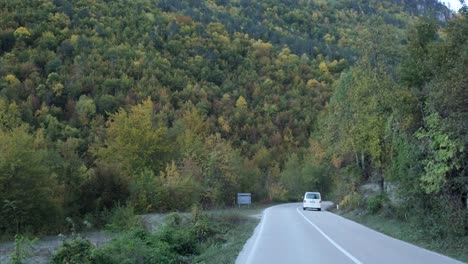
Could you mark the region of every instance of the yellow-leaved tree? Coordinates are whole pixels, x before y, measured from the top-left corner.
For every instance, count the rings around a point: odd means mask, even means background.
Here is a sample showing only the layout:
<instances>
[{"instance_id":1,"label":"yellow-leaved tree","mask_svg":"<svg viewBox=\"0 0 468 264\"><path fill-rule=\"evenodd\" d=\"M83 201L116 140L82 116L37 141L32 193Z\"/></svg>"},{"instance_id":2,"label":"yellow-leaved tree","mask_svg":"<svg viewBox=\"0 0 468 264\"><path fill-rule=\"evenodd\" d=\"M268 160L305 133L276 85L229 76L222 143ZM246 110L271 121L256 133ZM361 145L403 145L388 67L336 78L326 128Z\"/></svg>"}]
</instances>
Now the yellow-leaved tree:
<instances>
[{"instance_id":1,"label":"yellow-leaved tree","mask_svg":"<svg viewBox=\"0 0 468 264\"><path fill-rule=\"evenodd\" d=\"M103 145L94 148L93 151L99 160L106 162L119 164L122 169L130 176L143 171L149 169L156 173L162 170L166 162L169 158L168 156L171 150L170 144L166 137L167 133L166 127L158 127L154 119L153 103L149 97L147 100L140 104L131 107L129 111L122 108L116 113L110 116L106 124L107 128L107 137Z\"/></svg>"}]
</instances>

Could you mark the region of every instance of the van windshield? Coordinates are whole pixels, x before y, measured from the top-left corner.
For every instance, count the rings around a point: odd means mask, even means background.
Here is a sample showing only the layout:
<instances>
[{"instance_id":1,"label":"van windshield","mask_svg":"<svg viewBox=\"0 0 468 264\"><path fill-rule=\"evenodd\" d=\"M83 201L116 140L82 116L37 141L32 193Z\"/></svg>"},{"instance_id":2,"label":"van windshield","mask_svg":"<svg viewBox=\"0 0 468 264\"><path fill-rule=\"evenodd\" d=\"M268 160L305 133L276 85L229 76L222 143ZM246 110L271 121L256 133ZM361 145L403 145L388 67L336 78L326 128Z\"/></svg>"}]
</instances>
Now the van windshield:
<instances>
[{"instance_id":1,"label":"van windshield","mask_svg":"<svg viewBox=\"0 0 468 264\"><path fill-rule=\"evenodd\" d=\"M308 193L306 196L307 199L320 199L320 195L316 193Z\"/></svg>"}]
</instances>

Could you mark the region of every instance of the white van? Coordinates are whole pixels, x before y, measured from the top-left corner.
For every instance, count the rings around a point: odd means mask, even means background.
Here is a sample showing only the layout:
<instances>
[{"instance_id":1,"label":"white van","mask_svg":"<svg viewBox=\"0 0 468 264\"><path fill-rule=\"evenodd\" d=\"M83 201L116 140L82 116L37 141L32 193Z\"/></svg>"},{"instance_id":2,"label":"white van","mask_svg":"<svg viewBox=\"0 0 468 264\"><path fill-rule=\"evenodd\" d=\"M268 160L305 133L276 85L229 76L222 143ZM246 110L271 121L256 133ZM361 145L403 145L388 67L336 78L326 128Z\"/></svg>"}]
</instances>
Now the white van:
<instances>
[{"instance_id":1,"label":"white van","mask_svg":"<svg viewBox=\"0 0 468 264\"><path fill-rule=\"evenodd\" d=\"M307 208L316 209L319 211L321 211L321 196L319 192L306 192L304 196L303 205L303 210L306 210Z\"/></svg>"}]
</instances>

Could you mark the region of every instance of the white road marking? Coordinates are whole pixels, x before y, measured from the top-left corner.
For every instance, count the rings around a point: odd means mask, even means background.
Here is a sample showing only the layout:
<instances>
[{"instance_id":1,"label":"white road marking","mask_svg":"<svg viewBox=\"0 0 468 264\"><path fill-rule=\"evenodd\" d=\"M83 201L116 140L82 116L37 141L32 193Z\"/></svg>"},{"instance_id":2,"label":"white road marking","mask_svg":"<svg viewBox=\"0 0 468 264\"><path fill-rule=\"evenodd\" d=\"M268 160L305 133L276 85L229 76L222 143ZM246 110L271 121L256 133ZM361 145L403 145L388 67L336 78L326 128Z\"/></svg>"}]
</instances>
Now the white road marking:
<instances>
[{"instance_id":1,"label":"white road marking","mask_svg":"<svg viewBox=\"0 0 468 264\"><path fill-rule=\"evenodd\" d=\"M317 226L311 221L302 213L300 212L299 208L296 208L296 211L320 233L323 236L333 245L339 250L356 264L362 264L362 262L360 261L344 249L337 243L334 241L327 235Z\"/></svg>"},{"instance_id":2,"label":"white road marking","mask_svg":"<svg viewBox=\"0 0 468 264\"><path fill-rule=\"evenodd\" d=\"M246 263L251 263L252 261L252 257L256 251L258 244L258 240L259 242L262 232L263 234L264 224L265 226L267 211L272 207L265 209L262 216L260 228L256 238L253 246L247 259Z\"/></svg>"}]
</instances>

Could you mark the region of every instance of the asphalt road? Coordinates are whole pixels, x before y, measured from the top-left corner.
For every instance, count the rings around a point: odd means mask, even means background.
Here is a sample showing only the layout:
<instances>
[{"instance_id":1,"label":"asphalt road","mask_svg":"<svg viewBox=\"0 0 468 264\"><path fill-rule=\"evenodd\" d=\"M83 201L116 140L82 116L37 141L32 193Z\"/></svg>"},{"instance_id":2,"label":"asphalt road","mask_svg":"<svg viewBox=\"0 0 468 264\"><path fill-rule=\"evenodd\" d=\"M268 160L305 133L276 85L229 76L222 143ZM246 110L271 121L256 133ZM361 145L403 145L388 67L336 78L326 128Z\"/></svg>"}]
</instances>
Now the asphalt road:
<instances>
[{"instance_id":1,"label":"asphalt road","mask_svg":"<svg viewBox=\"0 0 468 264\"><path fill-rule=\"evenodd\" d=\"M237 264L290 263L319 263L323 264L330 263L346 264L375 263L383 264L387 263L396 264L403 264L422 263L427 264L462 263L453 259L439 254L387 236L327 211L303 211L300 203L272 206L263 212L262 220L236 260Z\"/></svg>"}]
</instances>

